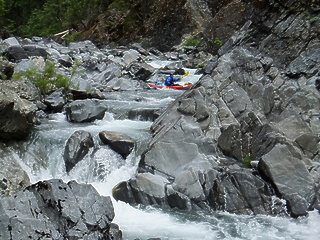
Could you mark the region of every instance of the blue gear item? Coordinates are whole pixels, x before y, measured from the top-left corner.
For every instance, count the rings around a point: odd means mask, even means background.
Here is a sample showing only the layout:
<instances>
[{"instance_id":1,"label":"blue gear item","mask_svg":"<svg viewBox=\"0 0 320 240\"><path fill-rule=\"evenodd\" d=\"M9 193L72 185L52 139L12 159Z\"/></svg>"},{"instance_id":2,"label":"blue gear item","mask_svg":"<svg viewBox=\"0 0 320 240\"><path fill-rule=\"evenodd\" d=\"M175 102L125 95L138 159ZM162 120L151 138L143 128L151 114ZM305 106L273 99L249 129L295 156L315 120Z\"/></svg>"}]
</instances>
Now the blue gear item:
<instances>
[{"instance_id":1,"label":"blue gear item","mask_svg":"<svg viewBox=\"0 0 320 240\"><path fill-rule=\"evenodd\" d=\"M179 79L173 78L173 74L169 74L171 75L167 77L165 81L165 85L168 86L172 86L174 82L179 81Z\"/></svg>"}]
</instances>

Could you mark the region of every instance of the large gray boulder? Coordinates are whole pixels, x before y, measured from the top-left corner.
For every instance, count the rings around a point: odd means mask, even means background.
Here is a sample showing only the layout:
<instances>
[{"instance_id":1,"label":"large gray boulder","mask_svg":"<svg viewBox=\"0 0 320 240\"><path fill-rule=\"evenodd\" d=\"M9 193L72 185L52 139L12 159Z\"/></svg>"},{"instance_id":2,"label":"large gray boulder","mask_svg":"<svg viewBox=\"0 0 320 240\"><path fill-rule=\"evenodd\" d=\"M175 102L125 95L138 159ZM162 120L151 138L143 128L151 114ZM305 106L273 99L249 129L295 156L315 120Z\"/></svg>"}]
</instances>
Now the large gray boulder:
<instances>
[{"instance_id":1,"label":"large gray boulder","mask_svg":"<svg viewBox=\"0 0 320 240\"><path fill-rule=\"evenodd\" d=\"M10 81L0 81L0 139L3 140L19 139L23 139L29 135L36 121L36 113L37 107L32 101L40 95L36 96L31 92L35 90L29 85L25 84L21 81L21 83L13 83Z\"/></svg>"},{"instance_id":2,"label":"large gray boulder","mask_svg":"<svg viewBox=\"0 0 320 240\"><path fill-rule=\"evenodd\" d=\"M103 131L99 133L99 136L102 142L107 145L112 149L119 154L124 158L125 158L131 153L134 148L135 144L135 141L129 136L125 134L116 132L108 131Z\"/></svg>"},{"instance_id":3,"label":"large gray boulder","mask_svg":"<svg viewBox=\"0 0 320 240\"><path fill-rule=\"evenodd\" d=\"M281 196L288 201L288 206L292 215L296 217L302 215L306 215L309 208L316 199L315 184L314 180L302 159L304 157L296 150L292 146L277 144L272 150L263 156L259 162L259 171L273 182Z\"/></svg>"},{"instance_id":4,"label":"large gray boulder","mask_svg":"<svg viewBox=\"0 0 320 240\"><path fill-rule=\"evenodd\" d=\"M77 100L70 103L66 105L65 109L66 111L67 119L71 122L91 122L98 119L102 119L104 116L107 109L107 107L103 101L95 99L88 99L84 100Z\"/></svg>"},{"instance_id":5,"label":"large gray boulder","mask_svg":"<svg viewBox=\"0 0 320 240\"><path fill-rule=\"evenodd\" d=\"M65 163L66 171L70 172L75 165L84 158L89 151L94 145L94 143L92 135L88 132L81 130L77 130L79 131L74 132L67 141L65 146L64 155L63 155Z\"/></svg>"},{"instance_id":6,"label":"large gray boulder","mask_svg":"<svg viewBox=\"0 0 320 240\"><path fill-rule=\"evenodd\" d=\"M115 239L119 240L122 239L122 234L117 225L111 222L115 216L112 203L110 197L100 196L96 190L91 185L79 184L74 181L66 183L60 180L50 180L39 182L16 194L9 197L5 197L1 198L0 209L0 238L3 239L83 239Z\"/></svg>"}]
</instances>

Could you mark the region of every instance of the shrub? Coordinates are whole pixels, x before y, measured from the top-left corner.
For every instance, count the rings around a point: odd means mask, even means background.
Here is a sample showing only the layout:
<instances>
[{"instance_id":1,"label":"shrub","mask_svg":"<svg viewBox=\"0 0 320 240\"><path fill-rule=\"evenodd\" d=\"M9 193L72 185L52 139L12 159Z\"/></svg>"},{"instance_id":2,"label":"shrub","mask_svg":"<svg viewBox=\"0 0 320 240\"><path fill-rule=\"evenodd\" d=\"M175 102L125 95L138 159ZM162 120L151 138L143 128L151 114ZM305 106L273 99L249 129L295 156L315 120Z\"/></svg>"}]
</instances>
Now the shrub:
<instances>
[{"instance_id":1,"label":"shrub","mask_svg":"<svg viewBox=\"0 0 320 240\"><path fill-rule=\"evenodd\" d=\"M242 161L245 166L250 168L251 167L251 163L252 159L250 154L249 154L245 156L243 160L244 161Z\"/></svg>"},{"instance_id":2,"label":"shrub","mask_svg":"<svg viewBox=\"0 0 320 240\"><path fill-rule=\"evenodd\" d=\"M220 39L216 38L215 37L214 43L220 47L224 44L223 43Z\"/></svg>"},{"instance_id":3,"label":"shrub","mask_svg":"<svg viewBox=\"0 0 320 240\"><path fill-rule=\"evenodd\" d=\"M45 66L42 70L36 67L32 67L28 68L25 72L21 73L17 73L13 75L13 78L20 79L24 77L31 81L40 91L42 95L45 95L58 88L59 88L63 87L68 89L72 87L77 88L78 87L74 85L69 77L65 75L57 73L55 70L55 64L54 62L46 61ZM74 67L72 70L72 74L76 73L75 72Z\"/></svg>"},{"instance_id":4,"label":"shrub","mask_svg":"<svg viewBox=\"0 0 320 240\"><path fill-rule=\"evenodd\" d=\"M201 37L195 35L193 36L192 36L186 40L187 41L183 44L186 46L198 46L202 41Z\"/></svg>"}]
</instances>

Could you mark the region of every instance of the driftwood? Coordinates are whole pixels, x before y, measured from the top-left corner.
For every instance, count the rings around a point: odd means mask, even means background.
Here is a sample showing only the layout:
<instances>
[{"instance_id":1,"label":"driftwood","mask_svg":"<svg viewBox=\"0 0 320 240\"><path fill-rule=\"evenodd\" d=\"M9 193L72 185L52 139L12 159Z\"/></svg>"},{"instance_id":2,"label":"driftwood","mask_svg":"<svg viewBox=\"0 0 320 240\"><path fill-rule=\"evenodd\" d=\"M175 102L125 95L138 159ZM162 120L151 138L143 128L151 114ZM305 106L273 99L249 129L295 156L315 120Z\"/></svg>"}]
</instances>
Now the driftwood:
<instances>
[{"instance_id":1,"label":"driftwood","mask_svg":"<svg viewBox=\"0 0 320 240\"><path fill-rule=\"evenodd\" d=\"M61 36L62 39L68 34L74 30L75 29L68 29L70 30L66 30L62 32L55 34L53 35L56 36Z\"/></svg>"}]
</instances>

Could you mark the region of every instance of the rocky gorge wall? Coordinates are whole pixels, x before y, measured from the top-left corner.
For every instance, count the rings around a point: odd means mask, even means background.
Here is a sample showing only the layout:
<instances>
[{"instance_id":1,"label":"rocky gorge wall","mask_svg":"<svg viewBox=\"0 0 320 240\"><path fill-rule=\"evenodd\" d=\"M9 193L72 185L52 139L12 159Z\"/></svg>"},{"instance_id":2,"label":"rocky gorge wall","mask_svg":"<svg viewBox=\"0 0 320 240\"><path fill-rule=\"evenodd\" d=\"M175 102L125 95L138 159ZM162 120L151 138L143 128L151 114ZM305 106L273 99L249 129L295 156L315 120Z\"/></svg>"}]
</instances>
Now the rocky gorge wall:
<instances>
[{"instance_id":1,"label":"rocky gorge wall","mask_svg":"<svg viewBox=\"0 0 320 240\"><path fill-rule=\"evenodd\" d=\"M126 182L120 183L114 190L115 198L134 204L148 204L183 209L207 209L224 210L236 213L253 213L276 214L285 209L292 217L306 215L308 211L319 207L319 88L317 83L319 60L319 34L317 30L318 9L319 5L315 2L311 3L293 1L279 2L268 2L271 7L259 12L259 17L245 22L240 30L236 31L225 43L204 69L205 74L195 86L178 99L156 120L151 129L154 133L153 139L142 157L136 176ZM257 5L261 10L267 1L255 2L250 6ZM250 168L245 167L245 159L249 159ZM305 12L310 11L314 14L313 19ZM229 1L233 3L246 4L240 1Z\"/></svg>"}]
</instances>

